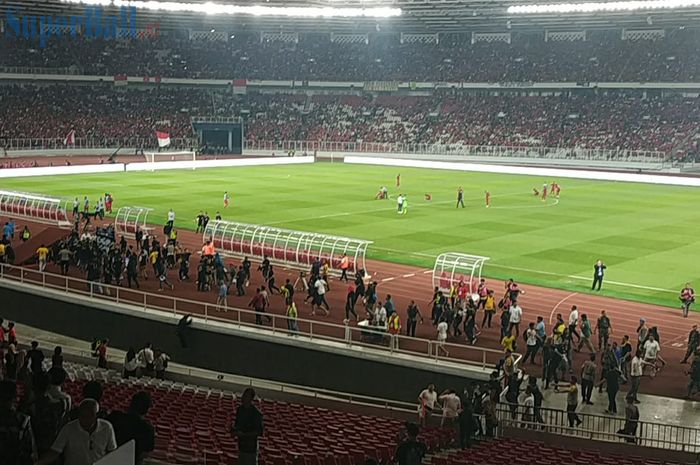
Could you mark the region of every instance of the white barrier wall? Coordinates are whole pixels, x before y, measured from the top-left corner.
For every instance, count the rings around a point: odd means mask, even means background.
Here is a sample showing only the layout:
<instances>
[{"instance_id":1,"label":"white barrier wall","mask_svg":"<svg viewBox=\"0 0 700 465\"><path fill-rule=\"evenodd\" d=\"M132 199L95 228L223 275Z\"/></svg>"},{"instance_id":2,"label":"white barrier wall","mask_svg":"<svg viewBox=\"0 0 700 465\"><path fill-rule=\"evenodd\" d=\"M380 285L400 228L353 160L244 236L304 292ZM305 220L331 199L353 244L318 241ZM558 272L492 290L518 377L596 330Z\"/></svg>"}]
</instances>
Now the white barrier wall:
<instances>
[{"instance_id":1,"label":"white barrier wall","mask_svg":"<svg viewBox=\"0 0 700 465\"><path fill-rule=\"evenodd\" d=\"M342 152L316 151L316 159L332 160L342 160L344 156L379 158L397 158L409 160L441 161L450 162L463 162L497 164L524 165L555 167L594 168L609 170L619 169L624 170L638 169L659 171L664 168L661 162L649 162L629 161L549 158L494 156L432 154L428 153L395 153L357 152ZM254 156L270 156L274 150L246 149L243 155ZM286 156L283 152L280 156Z\"/></svg>"},{"instance_id":2,"label":"white barrier wall","mask_svg":"<svg viewBox=\"0 0 700 465\"><path fill-rule=\"evenodd\" d=\"M221 167L284 165L310 164L315 162L313 155L305 157L276 157L211 160L146 163L87 165L57 166L51 167L17 168L0 169L0 178L6 178L61 175L122 172L127 171L154 171L180 169L201 169Z\"/></svg>"},{"instance_id":3,"label":"white barrier wall","mask_svg":"<svg viewBox=\"0 0 700 465\"><path fill-rule=\"evenodd\" d=\"M80 174L97 173L123 172L125 165L120 163L115 164L89 165L54 166L50 167L11 168L4 169L0 169L0 178L30 177L37 176Z\"/></svg>"},{"instance_id":4,"label":"white barrier wall","mask_svg":"<svg viewBox=\"0 0 700 465\"><path fill-rule=\"evenodd\" d=\"M447 162L414 160L393 158L345 156L344 163L388 166L422 168L507 174L541 176L552 178L573 178L608 181L616 181L700 187L700 178L690 177L611 172L570 169L544 168L486 164Z\"/></svg>"},{"instance_id":5,"label":"white barrier wall","mask_svg":"<svg viewBox=\"0 0 700 465\"><path fill-rule=\"evenodd\" d=\"M126 171L146 171L159 170L182 169L212 168L217 167L252 166L306 164L315 162L313 155L305 157L253 158L211 160L162 162L150 163L132 163L126 165Z\"/></svg>"}]
</instances>

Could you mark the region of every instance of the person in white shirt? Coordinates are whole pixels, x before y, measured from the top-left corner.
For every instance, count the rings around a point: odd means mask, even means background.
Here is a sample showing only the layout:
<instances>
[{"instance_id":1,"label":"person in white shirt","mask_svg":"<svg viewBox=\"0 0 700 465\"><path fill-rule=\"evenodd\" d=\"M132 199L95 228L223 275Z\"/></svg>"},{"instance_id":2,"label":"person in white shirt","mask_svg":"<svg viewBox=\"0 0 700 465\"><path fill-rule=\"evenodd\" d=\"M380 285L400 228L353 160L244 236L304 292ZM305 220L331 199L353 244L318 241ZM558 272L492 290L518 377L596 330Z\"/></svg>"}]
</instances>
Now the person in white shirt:
<instances>
[{"instance_id":1,"label":"person in white shirt","mask_svg":"<svg viewBox=\"0 0 700 465\"><path fill-rule=\"evenodd\" d=\"M644 361L646 365L651 367L650 377L654 377L660 368L657 365L657 361L659 361L664 365L667 363L661 358L660 353L661 348L659 342L650 333L643 345Z\"/></svg>"},{"instance_id":2,"label":"person in white shirt","mask_svg":"<svg viewBox=\"0 0 700 465\"><path fill-rule=\"evenodd\" d=\"M113 427L108 421L98 418L99 404L94 399L86 399L81 402L78 412L78 419L68 423L62 428L50 449L39 461L37 465L48 465L52 463L63 453L65 465L92 465L117 447Z\"/></svg>"},{"instance_id":3,"label":"person in white shirt","mask_svg":"<svg viewBox=\"0 0 700 465\"><path fill-rule=\"evenodd\" d=\"M154 360L155 358L151 343L149 341L145 346L137 355L137 359L139 360L139 364L141 369L141 375L153 376L154 372Z\"/></svg>"},{"instance_id":4,"label":"person in white shirt","mask_svg":"<svg viewBox=\"0 0 700 465\"><path fill-rule=\"evenodd\" d=\"M404 200L403 194L399 194L399 195L397 198L397 213L401 214L402 213Z\"/></svg>"},{"instance_id":5,"label":"person in white shirt","mask_svg":"<svg viewBox=\"0 0 700 465\"><path fill-rule=\"evenodd\" d=\"M580 335L577 330L579 322L579 313L576 305L573 305L569 316L568 324L568 328L570 336L576 336L577 342L580 341Z\"/></svg>"},{"instance_id":6,"label":"person in white shirt","mask_svg":"<svg viewBox=\"0 0 700 465\"><path fill-rule=\"evenodd\" d=\"M441 422L441 428L446 423L449 425L454 425L461 409L461 401L458 395L452 390L445 390L438 398L443 407L443 414Z\"/></svg>"},{"instance_id":7,"label":"person in white shirt","mask_svg":"<svg viewBox=\"0 0 700 465\"><path fill-rule=\"evenodd\" d=\"M535 363L535 356L538 350L539 346L539 341L535 327L535 323L531 322L528 327L525 333L526 335L526 342L527 348L525 356L523 360L523 364L527 362L528 358L530 359L530 363L533 364Z\"/></svg>"},{"instance_id":8,"label":"person in white shirt","mask_svg":"<svg viewBox=\"0 0 700 465\"><path fill-rule=\"evenodd\" d=\"M510 316L509 325L509 330L510 334L514 334L518 338L521 334L519 330L522 316L522 308L515 302L509 309ZM512 330L515 329L515 332Z\"/></svg>"},{"instance_id":9,"label":"person in white shirt","mask_svg":"<svg viewBox=\"0 0 700 465\"><path fill-rule=\"evenodd\" d=\"M50 385L47 391L47 396L51 401L62 403L65 409L65 412L70 412L72 408L72 399L70 395L62 391L61 385L66 381L66 372L62 369L53 369L49 371L50 381Z\"/></svg>"},{"instance_id":10,"label":"person in white shirt","mask_svg":"<svg viewBox=\"0 0 700 465\"><path fill-rule=\"evenodd\" d=\"M374 320L375 326L385 329L387 328L387 312L385 307L379 302L377 305L375 313L375 318Z\"/></svg>"},{"instance_id":11,"label":"person in white shirt","mask_svg":"<svg viewBox=\"0 0 700 465\"><path fill-rule=\"evenodd\" d=\"M440 350L445 356L449 356L449 352L445 349L444 345L447 339L447 335L449 327L447 322L442 318L437 326L437 339L438 343L437 350L439 356Z\"/></svg>"},{"instance_id":12,"label":"person in white shirt","mask_svg":"<svg viewBox=\"0 0 700 465\"><path fill-rule=\"evenodd\" d=\"M175 218L175 214L173 210L171 208L168 212L168 221L167 219L168 226L173 227Z\"/></svg>"},{"instance_id":13,"label":"person in white shirt","mask_svg":"<svg viewBox=\"0 0 700 465\"><path fill-rule=\"evenodd\" d=\"M529 423L533 423L534 413L534 396L531 385L528 385L525 391L520 395L519 402L522 407L522 421L528 423L522 426L526 427L530 427Z\"/></svg>"},{"instance_id":14,"label":"person in white shirt","mask_svg":"<svg viewBox=\"0 0 700 465\"><path fill-rule=\"evenodd\" d=\"M126 354L124 361L123 374L124 378L136 377L136 372L139 366L139 361L136 353L133 347L129 347L129 349Z\"/></svg>"},{"instance_id":15,"label":"person in white shirt","mask_svg":"<svg viewBox=\"0 0 700 465\"><path fill-rule=\"evenodd\" d=\"M330 307L325 297L327 292L328 284L324 279L320 278L314 283L314 287L316 291L316 296L312 303L312 315L315 315L315 307L324 310L326 316L328 316L330 312ZM323 304L325 308L321 308Z\"/></svg>"},{"instance_id":16,"label":"person in white shirt","mask_svg":"<svg viewBox=\"0 0 700 465\"><path fill-rule=\"evenodd\" d=\"M643 359L641 350L638 350L635 354L631 361L630 368L630 388L627 395L633 399L634 403L639 403L637 395L639 391L641 381L645 365L649 365Z\"/></svg>"},{"instance_id":17,"label":"person in white shirt","mask_svg":"<svg viewBox=\"0 0 700 465\"><path fill-rule=\"evenodd\" d=\"M437 401L438 397L437 393L435 389L435 385L429 384L427 388L420 393L418 398L419 404L419 418L422 425L426 426L429 418L436 406Z\"/></svg>"}]
</instances>

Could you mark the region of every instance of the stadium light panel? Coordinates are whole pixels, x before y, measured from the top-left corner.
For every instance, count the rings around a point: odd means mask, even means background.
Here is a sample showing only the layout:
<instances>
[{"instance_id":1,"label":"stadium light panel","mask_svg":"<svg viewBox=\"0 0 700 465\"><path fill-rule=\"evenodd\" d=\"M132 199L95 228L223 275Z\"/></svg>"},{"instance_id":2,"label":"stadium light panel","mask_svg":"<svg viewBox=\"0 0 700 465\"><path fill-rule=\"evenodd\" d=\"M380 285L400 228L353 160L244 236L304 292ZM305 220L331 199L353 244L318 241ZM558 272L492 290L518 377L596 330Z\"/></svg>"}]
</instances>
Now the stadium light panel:
<instances>
[{"instance_id":1,"label":"stadium light panel","mask_svg":"<svg viewBox=\"0 0 700 465\"><path fill-rule=\"evenodd\" d=\"M324 7L301 7L251 6L220 4L211 2L201 3L172 2L166 1L142 0L60 0L65 3L107 7L111 6L118 7L134 7L138 9L157 11L202 13L212 15L224 15L280 16L291 17L319 17L330 18L334 17L347 18L373 18L380 19L400 16L403 11L399 8L380 7L372 8L346 8Z\"/></svg>"},{"instance_id":2,"label":"stadium light panel","mask_svg":"<svg viewBox=\"0 0 700 465\"><path fill-rule=\"evenodd\" d=\"M546 14L551 13L555 14L578 13L619 12L641 10L678 9L683 8L696 7L700 6L700 0L635 0L632 1L598 2L576 3L516 5L507 8L507 14Z\"/></svg>"}]
</instances>

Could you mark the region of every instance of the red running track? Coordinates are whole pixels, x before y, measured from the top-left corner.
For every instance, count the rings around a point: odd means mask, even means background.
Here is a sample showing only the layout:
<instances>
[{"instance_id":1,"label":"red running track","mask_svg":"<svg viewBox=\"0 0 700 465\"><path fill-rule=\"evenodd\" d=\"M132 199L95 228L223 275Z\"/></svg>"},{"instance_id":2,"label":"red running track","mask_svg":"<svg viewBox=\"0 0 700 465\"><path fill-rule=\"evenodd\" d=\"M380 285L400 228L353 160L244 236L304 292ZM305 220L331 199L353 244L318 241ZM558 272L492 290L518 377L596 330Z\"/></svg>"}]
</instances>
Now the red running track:
<instances>
[{"instance_id":1,"label":"red running track","mask_svg":"<svg viewBox=\"0 0 700 465\"><path fill-rule=\"evenodd\" d=\"M663 307L611 298L600 295L583 294L536 286L520 285L525 292L519 300L524 312L521 333L528 322L533 321L540 315L544 317L549 333L556 313L561 313L567 319L571 305L576 304L581 314L587 314L594 323L602 310L606 310L612 323L611 341L620 341L623 335L629 335L632 342L636 343L636 329L640 318L645 318L649 327L658 326L662 348L661 355L669 364L654 378L644 378L640 392L673 397L685 397L687 381L685 371L688 366L679 364L686 350L687 334L693 324L700 324L700 314L694 313L684 319L679 308ZM405 310L410 300L416 300L427 322L417 327L417 338L435 340L435 328L429 323L430 309L428 303L432 296L432 271L404 265L369 260L366 267L378 284L378 295L382 298L391 293L400 316L405 320ZM303 291L298 291L295 299L299 309L299 317L342 325L347 285L332 279L327 297L332 309L330 316L310 315L310 305L303 304ZM175 285L175 291L163 291L166 295L212 304L216 303L216 289L205 293L197 291L194 280L199 259L194 255L189 269L193 282L177 282L175 270L170 274ZM252 280L247 296L238 297L231 291L228 301L230 307L247 308L255 287L262 284L262 277L254 265ZM500 349L499 319L495 316L493 328L483 330L476 344L480 347ZM188 231L179 231L178 238L183 245L196 252L201 248L201 235ZM463 345L464 349L451 350L453 356L481 361L481 351L468 351L465 339L450 338L448 342ZM149 303L158 305L157 283L152 279L141 283L141 290L154 293L149 299ZM288 279L294 282L298 272L275 267L278 287ZM271 299L271 312L282 315L286 312L282 297L274 295ZM525 365L522 369L535 376L541 376L542 365ZM504 287L503 281L487 280L488 285L499 295ZM416 341L408 349L427 354L427 344ZM587 357L586 352L574 355L575 372ZM238 312L220 313L217 317L235 319L240 317ZM495 363L498 357L494 353L487 358L488 363ZM50 265L46 270L58 274L58 268ZM239 260L225 259L226 264L239 264ZM362 305L357 305L358 314L362 317ZM73 270L70 275L85 279ZM182 311L196 310L194 308L177 308ZM517 343L524 345L521 336ZM243 320L252 318L244 314ZM284 320L277 325L283 328ZM134 300L143 299L135 295ZM481 323L479 314L476 322ZM670 306L676 302L670 299Z\"/></svg>"}]
</instances>

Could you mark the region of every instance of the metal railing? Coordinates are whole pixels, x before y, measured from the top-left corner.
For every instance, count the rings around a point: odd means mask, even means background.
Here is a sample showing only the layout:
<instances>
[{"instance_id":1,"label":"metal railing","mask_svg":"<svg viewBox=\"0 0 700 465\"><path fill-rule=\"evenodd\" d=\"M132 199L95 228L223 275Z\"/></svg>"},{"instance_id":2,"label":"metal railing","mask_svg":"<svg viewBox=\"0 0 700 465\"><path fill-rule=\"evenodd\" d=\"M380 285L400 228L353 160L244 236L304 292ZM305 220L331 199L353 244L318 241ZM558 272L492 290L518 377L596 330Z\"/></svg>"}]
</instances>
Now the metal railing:
<instances>
[{"instance_id":1,"label":"metal railing","mask_svg":"<svg viewBox=\"0 0 700 465\"><path fill-rule=\"evenodd\" d=\"M285 316L272 313L259 314L254 311L235 307L223 307L210 303L145 292L139 290L90 281L6 264L0 264L0 280L30 284L60 291L137 307L146 312L154 310L170 313L177 318L190 314L206 323L215 323L264 332L268 334L294 338L316 344L333 343L350 348L371 348L392 357L413 356L436 363L448 362L464 367L475 367L484 370L493 368L504 355L499 350L453 343L442 344L450 355L441 355L437 341L388 333L372 327L363 328L299 318L292 320ZM267 321L268 325L256 324L257 317ZM516 353L516 365L522 356ZM296 321L296 327L289 325L291 321ZM203 295L213 296L212 292Z\"/></svg>"},{"instance_id":2,"label":"metal railing","mask_svg":"<svg viewBox=\"0 0 700 465\"><path fill-rule=\"evenodd\" d=\"M645 421L638 421L635 436L618 433L625 428L625 416L614 416L576 412L581 421L580 425L571 427L569 423L569 413L565 410L546 408L539 409L542 421L522 421L523 406L512 406L506 403L498 405L497 414L500 428L508 427L513 428L526 428L554 434L599 441L618 442L626 441L639 446L657 448L696 454L700 452L700 429L696 428ZM624 414L624 405L620 406Z\"/></svg>"},{"instance_id":3,"label":"metal railing","mask_svg":"<svg viewBox=\"0 0 700 465\"><path fill-rule=\"evenodd\" d=\"M561 160L621 161L636 163L661 163L667 158L666 152L652 151L609 149L521 146L480 146L456 144L420 144L360 142L306 141L266 141L246 140L244 144L244 150L290 151L307 152L321 151L326 152L356 152L379 153L415 154L441 156L467 156L513 158L527 158Z\"/></svg>"},{"instance_id":4,"label":"metal railing","mask_svg":"<svg viewBox=\"0 0 700 465\"><path fill-rule=\"evenodd\" d=\"M82 74L79 68L74 66L70 67L28 67L6 66L0 66L0 73L11 74L54 75L78 75Z\"/></svg>"},{"instance_id":5,"label":"metal railing","mask_svg":"<svg viewBox=\"0 0 700 465\"><path fill-rule=\"evenodd\" d=\"M121 147L133 149L137 148L141 148L145 149L157 147L156 140L151 137L133 137L131 138L75 138L75 143L70 145L64 145L64 138L14 138L0 139L0 149L11 150L46 150L57 149L61 150L84 149L115 149ZM170 147L167 150L196 147L198 143L195 138L172 138Z\"/></svg>"}]
</instances>

